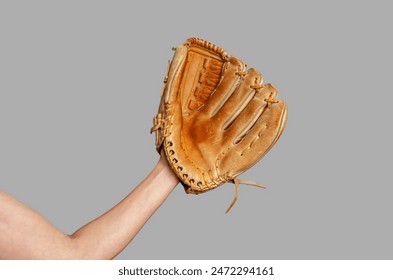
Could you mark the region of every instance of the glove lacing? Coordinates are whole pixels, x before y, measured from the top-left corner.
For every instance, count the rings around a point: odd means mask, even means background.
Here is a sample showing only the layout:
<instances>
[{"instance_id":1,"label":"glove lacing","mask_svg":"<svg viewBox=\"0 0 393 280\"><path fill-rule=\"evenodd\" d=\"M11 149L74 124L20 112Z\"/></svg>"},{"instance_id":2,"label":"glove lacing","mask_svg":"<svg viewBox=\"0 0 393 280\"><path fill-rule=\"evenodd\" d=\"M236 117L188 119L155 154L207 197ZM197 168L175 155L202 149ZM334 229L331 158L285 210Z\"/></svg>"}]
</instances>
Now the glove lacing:
<instances>
[{"instance_id":1,"label":"glove lacing","mask_svg":"<svg viewBox=\"0 0 393 280\"><path fill-rule=\"evenodd\" d=\"M236 187L236 193L234 198L232 202L228 208L225 213L227 214L231 209L234 205L237 200L239 193L239 184L251 185L254 186L259 187L265 189L266 189L266 187L256 182L252 181L242 180L235 178L232 180Z\"/></svg>"}]
</instances>

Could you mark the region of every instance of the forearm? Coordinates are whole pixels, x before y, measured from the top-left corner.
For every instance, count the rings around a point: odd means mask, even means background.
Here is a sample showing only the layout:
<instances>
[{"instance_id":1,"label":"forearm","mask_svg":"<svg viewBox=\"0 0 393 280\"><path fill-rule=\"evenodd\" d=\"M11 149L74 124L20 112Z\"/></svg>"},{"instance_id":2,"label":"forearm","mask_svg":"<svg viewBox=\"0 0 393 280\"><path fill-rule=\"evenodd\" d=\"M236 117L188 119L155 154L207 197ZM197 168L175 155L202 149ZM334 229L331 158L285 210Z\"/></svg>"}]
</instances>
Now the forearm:
<instances>
[{"instance_id":1,"label":"forearm","mask_svg":"<svg viewBox=\"0 0 393 280\"><path fill-rule=\"evenodd\" d=\"M35 212L5 194L0 195L0 258L21 259L111 259L121 252L135 236L151 216L160 206L178 183L177 179L164 160L161 159L151 173L125 198L113 208L98 218L83 227L70 236L64 234Z\"/></svg>"},{"instance_id":2,"label":"forearm","mask_svg":"<svg viewBox=\"0 0 393 280\"><path fill-rule=\"evenodd\" d=\"M178 179L168 167L165 161L161 159L155 168L144 181L139 184L132 192L117 205L100 217L78 230L71 236L77 247L77 252L82 254L77 258L98 259L111 259L121 252L135 236L143 226L169 195L178 182Z\"/></svg>"}]
</instances>

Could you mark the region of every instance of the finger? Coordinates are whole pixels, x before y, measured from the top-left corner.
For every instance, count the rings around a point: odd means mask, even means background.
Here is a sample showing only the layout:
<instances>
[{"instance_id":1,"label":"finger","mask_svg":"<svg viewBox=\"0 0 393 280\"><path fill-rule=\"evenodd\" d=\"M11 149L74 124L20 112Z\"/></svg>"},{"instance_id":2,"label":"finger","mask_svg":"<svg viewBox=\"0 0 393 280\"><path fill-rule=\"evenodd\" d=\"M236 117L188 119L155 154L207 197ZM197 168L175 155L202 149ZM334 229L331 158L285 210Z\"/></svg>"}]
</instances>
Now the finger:
<instances>
[{"instance_id":1,"label":"finger","mask_svg":"<svg viewBox=\"0 0 393 280\"><path fill-rule=\"evenodd\" d=\"M261 88L257 89L257 93L255 95L235 120L231 124L227 129L225 133L228 135L227 139L233 142L232 144L236 144L240 142L255 124L262 114L267 107L268 103L265 101L269 98L273 98L277 96L277 90L271 84L261 85Z\"/></svg>"},{"instance_id":2,"label":"finger","mask_svg":"<svg viewBox=\"0 0 393 280\"><path fill-rule=\"evenodd\" d=\"M270 108L266 108L266 109L245 136L236 144L230 145L227 152L221 157L219 168L221 170L231 170L231 176L236 177L243 172L248 169L261 159L273 146L280 136L285 126L287 115L287 106L282 100L277 103L273 103Z\"/></svg>"},{"instance_id":3,"label":"finger","mask_svg":"<svg viewBox=\"0 0 393 280\"><path fill-rule=\"evenodd\" d=\"M258 160L266 154L276 142L280 136L285 126L287 115L287 107L284 101L280 101L277 103L273 103L270 108L266 108L256 122L242 139L236 144L235 148L237 152L241 157L245 156L253 158L254 162Z\"/></svg>"},{"instance_id":4,"label":"finger","mask_svg":"<svg viewBox=\"0 0 393 280\"><path fill-rule=\"evenodd\" d=\"M213 120L220 126L225 130L229 127L247 106L254 96L259 90L260 83L262 82L262 77L260 73L255 69L251 68L246 72L244 72L241 82L237 89L232 94L229 98L217 113L213 116Z\"/></svg>"},{"instance_id":5,"label":"finger","mask_svg":"<svg viewBox=\"0 0 393 280\"><path fill-rule=\"evenodd\" d=\"M168 73L164 81L165 84L163 92L164 98L165 103L169 103L171 104L175 102L178 96L178 89L181 77L182 71L181 71L184 65L187 55L187 47L183 45L179 45L176 49L174 56L169 66Z\"/></svg>"},{"instance_id":6,"label":"finger","mask_svg":"<svg viewBox=\"0 0 393 280\"><path fill-rule=\"evenodd\" d=\"M234 57L230 57L223 67L222 76L220 81L217 86L215 90L212 94L209 100L207 101L203 110L210 116L215 115L218 111L225 103L231 95L235 90L240 82L240 77L238 73L242 72L245 68L245 64L240 60Z\"/></svg>"}]
</instances>

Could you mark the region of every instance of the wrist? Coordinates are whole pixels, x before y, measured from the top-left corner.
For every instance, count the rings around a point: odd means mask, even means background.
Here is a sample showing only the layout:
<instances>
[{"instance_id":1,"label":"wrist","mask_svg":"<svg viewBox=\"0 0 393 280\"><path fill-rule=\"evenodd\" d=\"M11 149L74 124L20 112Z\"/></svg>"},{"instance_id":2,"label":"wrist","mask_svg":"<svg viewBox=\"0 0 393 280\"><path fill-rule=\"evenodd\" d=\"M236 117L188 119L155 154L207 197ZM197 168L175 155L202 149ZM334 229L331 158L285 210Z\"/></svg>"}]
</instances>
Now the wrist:
<instances>
[{"instance_id":1,"label":"wrist","mask_svg":"<svg viewBox=\"0 0 393 280\"><path fill-rule=\"evenodd\" d=\"M157 167L159 171L162 175L164 180L174 187L179 183L179 180L177 176L169 165L166 159L162 157L161 156L157 164Z\"/></svg>"}]
</instances>

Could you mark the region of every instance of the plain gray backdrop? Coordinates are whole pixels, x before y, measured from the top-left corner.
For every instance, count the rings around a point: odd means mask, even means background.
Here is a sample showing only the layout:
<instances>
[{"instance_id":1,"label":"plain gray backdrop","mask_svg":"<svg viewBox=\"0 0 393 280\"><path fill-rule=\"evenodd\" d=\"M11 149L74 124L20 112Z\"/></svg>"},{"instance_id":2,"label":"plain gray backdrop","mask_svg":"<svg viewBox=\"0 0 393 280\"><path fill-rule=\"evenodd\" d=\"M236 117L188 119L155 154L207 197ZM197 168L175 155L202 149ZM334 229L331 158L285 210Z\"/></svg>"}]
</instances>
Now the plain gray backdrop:
<instances>
[{"instance_id":1,"label":"plain gray backdrop","mask_svg":"<svg viewBox=\"0 0 393 280\"><path fill-rule=\"evenodd\" d=\"M239 200L228 215L223 214L236 193L232 183L200 196L186 195L180 184L129 246L119 255L119 259L393 259L392 147L392 25L391 9L380 1L288 1L1 1L0 6L0 187L34 209L63 231L69 234L111 208L133 189L150 171L158 160L153 137L149 132L157 107L168 60L173 54L171 48L180 44L190 37L199 37L217 44L262 72L265 82L273 83L279 90L279 97L287 102L289 109L287 126L280 140L265 158L239 178L257 181L268 186L267 190L241 185Z\"/></svg>"}]
</instances>

